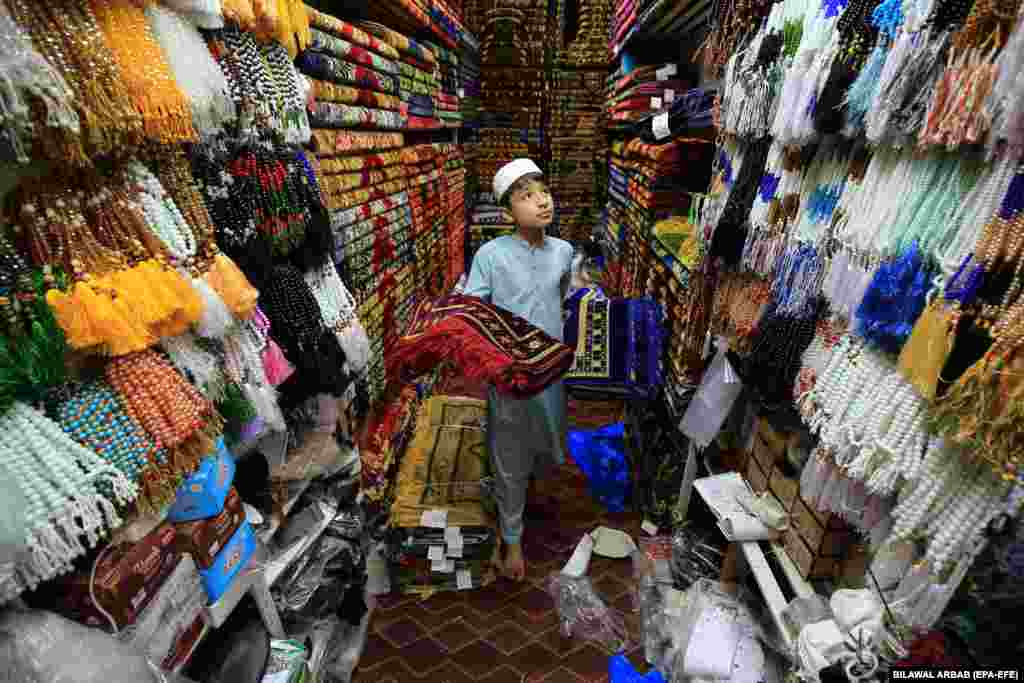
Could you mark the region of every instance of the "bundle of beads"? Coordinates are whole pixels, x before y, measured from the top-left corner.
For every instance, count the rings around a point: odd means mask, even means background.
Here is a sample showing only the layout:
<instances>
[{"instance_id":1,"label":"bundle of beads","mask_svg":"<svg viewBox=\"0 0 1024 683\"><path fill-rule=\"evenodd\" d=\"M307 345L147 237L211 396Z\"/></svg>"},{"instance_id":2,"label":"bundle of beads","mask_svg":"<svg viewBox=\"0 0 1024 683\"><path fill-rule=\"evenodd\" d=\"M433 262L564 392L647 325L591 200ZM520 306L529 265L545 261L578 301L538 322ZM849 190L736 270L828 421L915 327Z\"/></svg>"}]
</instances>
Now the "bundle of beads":
<instances>
[{"instance_id":1,"label":"bundle of beads","mask_svg":"<svg viewBox=\"0 0 1024 683\"><path fill-rule=\"evenodd\" d=\"M140 423L159 446L168 450L176 474L189 473L213 448L214 440L222 425L211 404L195 387L190 384L160 355L151 350L112 359L106 366L105 372L108 382L119 393L128 412Z\"/></svg>"},{"instance_id":2,"label":"bundle of beads","mask_svg":"<svg viewBox=\"0 0 1024 683\"><path fill-rule=\"evenodd\" d=\"M70 570L73 561L97 545L105 534L123 522L116 507L129 505L138 495L138 487L113 466L66 435L57 424L27 405L17 402L0 417L0 458L23 493L28 505L26 512L26 549L15 568L13 580L3 585L18 592L34 588L40 583ZM15 596L0 594L0 603Z\"/></svg>"},{"instance_id":3,"label":"bundle of beads","mask_svg":"<svg viewBox=\"0 0 1024 683\"><path fill-rule=\"evenodd\" d=\"M125 412L118 395L104 382L82 385L56 408L56 416L63 430L77 442L90 449L142 488L138 503L145 511L156 512L172 500L178 482L167 470L168 460L166 451L160 448L131 416Z\"/></svg>"}]
</instances>

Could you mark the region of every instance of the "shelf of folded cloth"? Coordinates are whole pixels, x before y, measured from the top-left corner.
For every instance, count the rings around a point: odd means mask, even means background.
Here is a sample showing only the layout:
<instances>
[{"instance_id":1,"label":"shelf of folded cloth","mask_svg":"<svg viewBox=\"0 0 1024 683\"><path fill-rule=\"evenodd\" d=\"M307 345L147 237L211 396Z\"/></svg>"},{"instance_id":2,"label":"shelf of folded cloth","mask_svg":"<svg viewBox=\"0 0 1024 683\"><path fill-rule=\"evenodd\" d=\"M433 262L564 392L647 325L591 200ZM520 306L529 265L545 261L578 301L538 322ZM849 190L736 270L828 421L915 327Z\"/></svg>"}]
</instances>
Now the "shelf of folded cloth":
<instances>
[{"instance_id":1,"label":"shelf of folded cloth","mask_svg":"<svg viewBox=\"0 0 1024 683\"><path fill-rule=\"evenodd\" d=\"M617 59L624 52L640 52L664 59L665 50L674 51L682 47L690 52L699 45L699 41L685 40L707 23L713 6L712 0L662 0L651 3L643 3L639 0L623 0L616 3L614 10L615 17L611 45L612 56ZM679 55L686 58L690 55Z\"/></svg>"},{"instance_id":2,"label":"shelf of folded cloth","mask_svg":"<svg viewBox=\"0 0 1024 683\"><path fill-rule=\"evenodd\" d=\"M418 0L383 0L374 2L358 3L358 10L352 7L353 11L361 10L365 14L361 18L386 26L404 36L415 38L429 38L437 40L443 45L451 49L457 48L458 36L456 32L449 33L442 24L432 16L429 10L429 0L422 2Z\"/></svg>"},{"instance_id":3,"label":"shelf of folded cloth","mask_svg":"<svg viewBox=\"0 0 1024 683\"><path fill-rule=\"evenodd\" d=\"M485 14L483 31L481 35L480 48L481 64L486 67L506 67L527 66L540 67L545 64L546 49L554 46L551 40L553 23L549 19L546 9L541 7L521 8L500 6L489 9Z\"/></svg>"}]
</instances>

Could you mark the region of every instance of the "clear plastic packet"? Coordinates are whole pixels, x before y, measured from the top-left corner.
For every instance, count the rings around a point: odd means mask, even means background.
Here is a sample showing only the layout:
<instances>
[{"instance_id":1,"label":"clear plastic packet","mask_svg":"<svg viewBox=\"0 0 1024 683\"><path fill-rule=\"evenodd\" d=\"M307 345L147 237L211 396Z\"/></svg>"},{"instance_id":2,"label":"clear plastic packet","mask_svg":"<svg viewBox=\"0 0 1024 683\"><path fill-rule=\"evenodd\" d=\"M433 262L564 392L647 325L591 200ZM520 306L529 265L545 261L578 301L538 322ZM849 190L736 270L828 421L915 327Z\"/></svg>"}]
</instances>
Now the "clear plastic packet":
<instances>
[{"instance_id":1,"label":"clear plastic packet","mask_svg":"<svg viewBox=\"0 0 1024 683\"><path fill-rule=\"evenodd\" d=\"M719 576L724 555L722 551L712 543L712 534L718 534L718 530L700 531L684 525L674 531L672 537L671 572L673 581L676 586L684 589L701 579L714 579Z\"/></svg>"},{"instance_id":2,"label":"clear plastic packet","mask_svg":"<svg viewBox=\"0 0 1024 683\"><path fill-rule=\"evenodd\" d=\"M680 424L681 431L699 447L703 448L709 445L719 432L734 403L743 389L743 383L727 357L727 345L720 344L718 352L703 377L701 383Z\"/></svg>"},{"instance_id":3,"label":"clear plastic packet","mask_svg":"<svg viewBox=\"0 0 1024 683\"><path fill-rule=\"evenodd\" d=\"M573 577L558 573L552 573L546 581L546 590L556 603L560 618L562 635L566 637L576 636L599 643L612 654L626 650L630 643L623 615L619 611L607 606L604 601L595 591L588 577Z\"/></svg>"},{"instance_id":4,"label":"clear plastic packet","mask_svg":"<svg viewBox=\"0 0 1024 683\"><path fill-rule=\"evenodd\" d=\"M22 683L189 683L189 679L162 670L138 651L99 629L90 628L49 612L38 610L9 610L0 615L0 680Z\"/></svg>"},{"instance_id":5,"label":"clear plastic packet","mask_svg":"<svg viewBox=\"0 0 1024 683\"><path fill-rule=\"evenodd\" d=\"M309 653L304 645L296 640L272 640L269 661L261 683L300 683L305 680L308 670L307 666Z\"/></svg>"}]
</instances>

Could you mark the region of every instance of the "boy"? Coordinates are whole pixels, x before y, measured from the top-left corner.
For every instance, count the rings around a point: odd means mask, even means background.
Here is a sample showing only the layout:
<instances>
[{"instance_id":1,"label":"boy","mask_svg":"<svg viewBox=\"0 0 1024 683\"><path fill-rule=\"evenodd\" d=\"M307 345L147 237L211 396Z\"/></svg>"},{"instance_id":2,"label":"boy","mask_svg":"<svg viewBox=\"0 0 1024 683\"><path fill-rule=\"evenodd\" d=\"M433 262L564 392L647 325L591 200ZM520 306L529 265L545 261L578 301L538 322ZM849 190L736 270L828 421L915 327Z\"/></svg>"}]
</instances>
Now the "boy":
<instances>
[{"instance_id":1,"label":"boy","mask_svg":"<svg viewBox=\"0 0 1024 683\"><path fill-rule=\"evenodd\" d=\"M574 250L569 243L544 234L553 217L553 199L541 180L542 172L532 160L520 158L506 164L496 173L493 184L495 201L510 214L517 227L516 234L496 238L482 246L475 255L464 293L482 299L523 318L557 340L562 340L562 301L569 285ZM505 558L496 550L494 560L496 567L508 578L519 581L525 579L526 569L522 549L523 514L530 475L547 465L562 463L566 408L564 389L559 381L538 395L524 401L498 395L493 387L489 388L488 411L488 445L496 482L496 493Z\"/></svg>"}]
</instances>

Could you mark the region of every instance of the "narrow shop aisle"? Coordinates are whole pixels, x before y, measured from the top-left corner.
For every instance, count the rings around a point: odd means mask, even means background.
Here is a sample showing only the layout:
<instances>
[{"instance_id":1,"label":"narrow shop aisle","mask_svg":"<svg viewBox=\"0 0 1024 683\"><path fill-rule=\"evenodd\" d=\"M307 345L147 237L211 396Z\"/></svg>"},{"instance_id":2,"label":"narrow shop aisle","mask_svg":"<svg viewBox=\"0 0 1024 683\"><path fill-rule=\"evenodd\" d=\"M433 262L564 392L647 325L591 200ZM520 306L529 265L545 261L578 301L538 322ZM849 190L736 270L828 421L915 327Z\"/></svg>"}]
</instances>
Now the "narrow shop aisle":
<instances>
[{"instance_id":1,"label":"narrow shop aisle","mask_svg":"<svg viewBox=\"0 0 1024 683\"><path fill-rule=\"evenodd\" d=\"M483 590L439 594L425 601L415 596L385 596L375 613L368 641L355 678L358 683L398 683L412 678L438 683L516 683L546 681L567 683L607 681L608 652L579 638L568 639L561 637L556 606L544 589L544 579L564 565L582 534L602 525L625 530L636 537L640 532L640 520L635 514L608 514L588 493L583 475L570 463L538 483L537 502L528 507L524 549L528 563L528 579L519 585L502 579ZM635 639L637 623L632 614L632 561L593 557L589 573L599 594L627 615L631 633ZM630 658L639 666L642 658L635 649Z\"/></svg>"}]
</instances>

